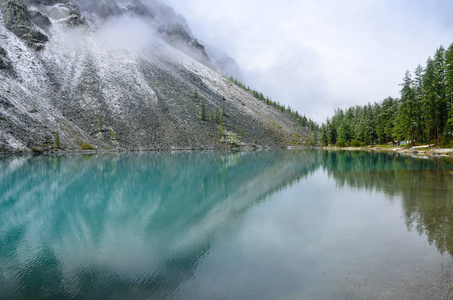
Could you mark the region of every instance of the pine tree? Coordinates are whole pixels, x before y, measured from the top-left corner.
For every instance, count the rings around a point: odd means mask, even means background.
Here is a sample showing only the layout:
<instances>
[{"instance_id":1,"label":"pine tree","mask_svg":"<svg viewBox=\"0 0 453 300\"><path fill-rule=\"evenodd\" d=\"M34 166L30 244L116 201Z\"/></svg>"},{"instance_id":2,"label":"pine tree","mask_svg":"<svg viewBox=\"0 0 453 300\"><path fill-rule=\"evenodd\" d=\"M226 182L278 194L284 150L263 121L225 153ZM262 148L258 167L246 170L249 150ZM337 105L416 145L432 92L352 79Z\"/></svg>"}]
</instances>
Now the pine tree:
<instances>
[{"instance_id":1,"label":"pine tree","mask_svg":"<svg viewBox=\"0 0 453 300\"><path fill-rule=\"evenodd\" d=\"M225 129L225 125L223 121L222 121L219 132L219 137L222 139L226 138L225 137L226 130Z\"/></svg>"},{"instance_id":2,"label":"pine tree","mask_svg":"<svg viewBox=\"0 0 453 300\"><path fill-rule=\"evenodd\" d=\"M394 145L396 136L395 135L396 113L398 105L396 100L391 97L387 97L382 103L382 115L384 126L384 138L385 142L392 142L392 145Z\"/></svg>"},{"instance_id":3,"label":"pine tree","mask_svg":"<svg viewBox=\"0 0 453 300\"><path fill-rule=\"evenodd\" d=\"M398 146L400 141L404 141L410 139L410 135L409 122L408 114L407 103L403 102L404 101L399 100L395 116L394 133L395 137L398 142Z\"/></svg>"},{"instance_id":4,"label":"pine tree","mask_svg":"<svg viewBox=\"0 0 453 300\"><path fill-rule=\"evenodd\" d=\"M371 144L371 147L374 147L374 143L376 135L375 124L375 118L373 109L370 103L368 103L367 107L367 111L366 118L368 121L367 131L368 135L368 140L367 144Z\"/></svg>"},{"instance_id":5,"label":"pine tree","mask_svg":"<svg viewBox=\"0 0 453 300\"><path fill-rule=\"evenodd\" d=\"M55 149L59 149L61 145L60 144L59 132L58 131L55 133L54 142L54 147Z\"/></svg>"},{"instance_id":6,"label":"pine tree","mask_svg":"<svg viewBox=\"0 0 453 300\"><path fill-rule=\"evenodd\" d=\"M327 127L325 124L322 124L320 130L320 142L321 146L328 146L328 142Z\"/></svg>"},{"instance_id":7,"label":"pine tree","mask_svg":"<svg viewBox=\"0 0 453 300\"><path fill-rule=\"evenodd\" d=\"M398 126L401 126L400 130L404 136L410 137L411 145L412 147L414 144L414 127L415 123L414 116L414 98L413 83L410 72L406 71L403 84L402 85L403 87L401 91L401 104L399 114L399 119Z\"/></svg>"},{"instance_id":8,"label":"pine tree","mask_svg":"<svg viewBox=\"0 0 453 300\"><path fill-rule=\"evenodd\" d=\"M375 118L375 132L377 141L380 145L385 143L385 125L383 117L381 105L377 103L375 103L373 107L374 114Z\"/></svg>"},{"instance_id":9,"label":"pine tree","mask_svg":"<svg viewBox=\"0 0 453 300\"><path fill-rule=\"evenodd\" d=\"M435 105L437 96L436 92L435 71L434 61L430 58L428 58L427 63L423 77L423 95L422 108L424 120L425 123L428 142L430 145L432 134L433 123L435 116Z\"/></svg>"},{"instance_id":10,"label":"pine tree","mask_svg":"<svg viewBox=\"0 0 453 300\"><path fill-rule=\"evenodd\" d=\"M98 119L98 131L101 132L102 132L104 122L103 121L103 120L102 116L99 116Z\"/></svg>"},{"instance_id":11,"label":"pine tree","mask_svg":"<svg viewBox=\"0 0 453 300\"><path fill-rule=\"evenodd\" d=\"M434 106L435 114L436 141L436 144L439 144L440 140L440 136L443 132L443 128L447 121L447 114L445 84L444 76L445 60L445 50L442 45L436 50L434 58L435 74L435 90L436 94Z\"/></svg>"},{"instance_id":12,"label":"pine tree","mask_svg":"<svg viewBox=\"0 0 453 300\"><path fill-rule=\"evenodd\" d=\"M337 133L337 145L341 147L348 146L349 146L350 138L349 132L350 130L348 122L346 119L344 119L338 128Z\"/></svg>"},{"instance_id":13,"label":"pine tree","mask_svg":"<svg viewBox=\"0 0 453 300\"><path fill-rule=\"evenodd\" d=\"M205 103L204 98L202 101L201 112L200 117L203 122L204 120L205 122L206 118Z\"/></svg>"},{"instance_id":14,"label":"pine tree","mask_svg":"<svg viewBox=\"0 0 453 300\"><path fill-rule=\"evenodd\" d=\"M334 124L328 119L326 123L327 127L327 136L328 144L331 145L335 145L337 140L337 132Z\"/></svg>"},{"instance_id":15,"label":"pine tree","mask_svg":"<svg viewBox=\"0 0 453 300\"><path fill-rule=\"evenodd\" d=\"M357 126L356 128L357 132L356 136L358 141L359 141L364 145L368 144L368 140L369 134L368 129L368 121L369 123L367 116L368 114L366 105L362 107L359 107L358 114Z\"/></svg>"},{"instance_id":16,"label":"pine tree","mask_svg":"<svg viewBox=\"0 0 453 300\"><path fill-rule=\"evenodd\" d=\"M414 111L416 127L416 140L423 141L424 137L423 133L424 131L422 113L421 108L422 110L423 92L423 74L424 70L420 63L415 70L414 75L415 73L415 78L413 82L414 86L413 85L414 99Z\"/></svg>"},{"instance_id":17,"label":"pine tree","mask_svg":"<svg viewBox=\"0 0 453 300\"><path fill-rule=\"evenodd\" d=\"M392 142L410 139L412 146L417 141L430 143L434 140L436 144L453 141L453 43L446 51L441 45L435 52L434 59L428 58L425 69L419 64L415 70L413 81L409 71L404 75L401 92L401 99L388 98L383 100L382 104L378 104L352 107L345 111L339 109L335 111L334 115L321 126L321 144L354 145L369 144L373 146L375 142L384 143ZM292 110L288 108L288 113L295 114ZM305 117L300 117L302 123Z\"/></svg>"},{"instance_id":18,"label":"pine tree","mask_svg":"<svg viewBox=\"0 0 453 300\"><path fill-rule=\"evenodd\" d=\"M450 138L453 131L453 42L449 47L445 53L445 83L446 93L447 115L447 129L446 131Z\"/></svg>"}]
</instances>

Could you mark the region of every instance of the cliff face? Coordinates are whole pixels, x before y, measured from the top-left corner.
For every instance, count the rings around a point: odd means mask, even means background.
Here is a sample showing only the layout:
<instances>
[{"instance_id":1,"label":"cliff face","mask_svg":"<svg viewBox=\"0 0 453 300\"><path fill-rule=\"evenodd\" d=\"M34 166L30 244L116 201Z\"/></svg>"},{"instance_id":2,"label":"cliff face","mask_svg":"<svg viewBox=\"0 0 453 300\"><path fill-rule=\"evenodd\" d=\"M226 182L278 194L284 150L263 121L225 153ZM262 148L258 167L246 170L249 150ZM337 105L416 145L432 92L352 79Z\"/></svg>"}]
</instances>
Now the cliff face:
<instances>
[{"instance_id":1,"label":"cliff face","mask_svg":"<svg viewBox=\"0 0 453 300\"><path fill-rule=\"evenodd\" d=\"M93 148L109 150L206 149L220 148L227 144L240 144L262 146L282 146L297 142L303 143L309 132L289 116L258 100L215 71L229 61L210 58L201 44L193 36L183 18L175 14L172 9L153 1L143 2L136 0L71 1L61 0L1 0L0 10L0 152L23 151L46 151L56 146L55 140L58 135L60 150L76 150ZM206 117L203 121L201 117L203 109Z\"/></svg>"}]
</instances>

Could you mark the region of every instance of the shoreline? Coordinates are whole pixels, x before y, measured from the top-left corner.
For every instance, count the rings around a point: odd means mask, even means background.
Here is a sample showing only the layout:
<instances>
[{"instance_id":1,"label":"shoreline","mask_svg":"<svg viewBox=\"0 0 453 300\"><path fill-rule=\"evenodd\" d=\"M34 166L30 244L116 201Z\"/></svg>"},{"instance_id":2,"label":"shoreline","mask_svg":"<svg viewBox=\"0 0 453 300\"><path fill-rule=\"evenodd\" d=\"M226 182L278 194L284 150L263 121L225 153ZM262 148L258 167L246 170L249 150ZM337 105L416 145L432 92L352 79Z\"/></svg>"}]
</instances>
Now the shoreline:
<instances>
[{"instance_id":1,"label":"shoreline","mask_svg":"<svg viewBox=\"0 0 453 300\"><path fill-rule=\"evenodd\" d=\"M449 158L453 158L453 149L449 148L440 148L434 147L428 148L428 145L424 146L417 146L409 148L397 147L384 147L380 146L370 147L321 147L321 149L326 150L342 151L340 150L348 151L355 151L382 152L395 153L410 156L421 158L440 157Z\"/></svg>"},{"instance_id":2,"label":"shoreline","mask_svg":"<svg viewBox=\"0 0 453 300\"><path fill-rule=\"evenodd\" d=\"M275 150L306 150L311 149L333 151L358 151L375 152L392 153L405 155L420 158L440 157L453 159L453 148L439 148L433 147L429 148L427 146L418 146L409 148L377 146L373 147L333 147L329 146L325 147L311 146L301 146L263 147L258 146L234 147L225 147L221 148L211 147L202 148L180 147L157 149L122 149L108 150L104 149L94 150L57 150L38 152L31 151L5 152L0 152L0 156L9 156L38 155L49 156L60 155L83 154L91 155L96 154L110 154L133 153L155 153L188 152L197 151L201 152L208 151L225 151L229 152L244 151Z\"/></svg>"},{"instance_id":3,"label":"shoreline","mask_svg":"<svg viewBox=\"0 0 453 300\"><path fill-rule=\"evenodd\" d=\"M247 145L248 146L233 147L229 146L221 147L206 147L202 148L184 147L161 148L155 149L103 149L95 150L97 149L83 150L59 150L37 151L32 151L0 152L0 156L26 156L31 155L40 156L38 155L47 156L63 155L84 154L88 155L101 154L112 154L135 153L161 153L184 152L195 152L218 151L234 152L241 151L252 151L267 150L290 149L285 146L278 147Z\"/></svg>"}]
</instances>

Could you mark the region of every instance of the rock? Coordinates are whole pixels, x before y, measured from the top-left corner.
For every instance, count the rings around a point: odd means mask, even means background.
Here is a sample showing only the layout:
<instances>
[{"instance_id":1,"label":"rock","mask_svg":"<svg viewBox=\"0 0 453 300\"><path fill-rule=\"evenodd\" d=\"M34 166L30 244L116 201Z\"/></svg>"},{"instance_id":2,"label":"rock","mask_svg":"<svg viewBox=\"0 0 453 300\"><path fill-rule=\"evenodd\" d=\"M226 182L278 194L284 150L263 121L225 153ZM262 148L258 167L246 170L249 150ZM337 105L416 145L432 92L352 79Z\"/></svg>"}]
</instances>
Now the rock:
<instances>
[{"instance_id":1,"label":"rock","mask_svg":"<svg viewBox=\"0 0 453 300\"><path fill-rule=\"evenodd\" d=\"M21 2L21 0L6 0L0 4L0 8L3 14L4 20L5 25L7 29L11 31L20 38L27 43L28 46L38 51L44 48L44 44L48 41L48 37L37 29L30 21L30 17L26 5Z\"/></svg>"},{"instance_id":2,"label":"rock","mask_svg":"<svg viewBox=\"0 0 453 300\"><path fill-rule=\"evenodd\" d=\"M193 38L183 25L179 23L171 23L161 26L158 31L166 40L169 43L188 55L205 65L209 67L215 69L209 57L206 52L204 45L200 44L197 39Z\"/></svg>"},{"instance_id":3,"label":"rock","mask_svg":"<svg viewBox=\"0 0 453 300\"><path fill-rule=\"evenodd\" d=\"M121 11L114 0L100 0L92 1L94 0L89 0L87 1L75 1L82 11L87 11L92 12L96 14L100 17L103 18L107 18L112 17L112 16L121 14Z\"/></svg>"},{"instance_id":4,"label":"rock","mask_svg":"<svg viewBox=\"0 0 453 300\"><path fill-rule=\"evenodd\" d=\"M39 11L37 10L32 10L34 11L29 12L29 14L31 21L39 27L45 30L48 29L51 24L50 19L45 15Z\"/></svg>"},{"instance_id":5,"label":"rock","mask_svg":"<svg viewBox=\"0 0 453 300\"><path fill-rule=\"evenodd\" d=\"M414 155L416 155L420 152L416 151L413 151L412 154Z\"/></svg>"},{"instance_id":6,"label":"rock","mask_svg":"<svg viewBox=\"0 0 453 300\"><path fill-rule=\"evenodd\" d=\"M133 0L133 1L127 4L122 10L123 13L133 15L137 15L143 17L149 17L154 18L154 16L144 4L137 0Z\"/></svg>"},{"instance_id":7,"label":"rock","mask_svg":"<svg viewBox=\"0 0 453 300\"><path fill-rule=\"evenodd\" d=\"M1 46L0 49L0 69L5 69L7 67L6 60L6 52Z\"/></svg>"},{"instance_id":8,"label":"rock","mask_svg":"<svg viewBox=\"0 0 453 300\"><path fill-rule=\"evenodd\" d=\"M7 69L11 67L9 60L8 60L6 51L1 47L0 48L0 69Z\"/></svg>"},{"instance_id":9,"label":"rock","mask_svg":"<svg viewBox=\"0 0 453 300\"><path fill-rule=\"evenodd\" d=\"M68 3L61 6L65 9L67 16L67 17L64 21L65 26L72 27L76 27L85 24L85 21L80 11L77 7L73 5Z\"/></svg>"},{"instance_id":10,"label":"rock","mask_svg":"<svg viewBox=\"0 0 453 300\"><path fill-rule=\"evenodd\" d=\"M24 0L24 2L28 4L41 5L54 5L58 3L64 2L64 0Z\"/></svg>"}]
</instances>

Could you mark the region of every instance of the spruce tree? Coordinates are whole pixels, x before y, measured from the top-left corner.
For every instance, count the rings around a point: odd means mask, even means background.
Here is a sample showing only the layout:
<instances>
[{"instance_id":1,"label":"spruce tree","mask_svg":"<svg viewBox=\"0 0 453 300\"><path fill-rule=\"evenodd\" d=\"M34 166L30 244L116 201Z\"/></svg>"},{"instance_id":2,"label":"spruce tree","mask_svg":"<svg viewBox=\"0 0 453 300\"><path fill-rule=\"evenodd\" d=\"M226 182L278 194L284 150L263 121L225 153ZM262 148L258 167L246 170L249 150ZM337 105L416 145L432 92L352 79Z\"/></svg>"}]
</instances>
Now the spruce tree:
<instances>
[{"instance_id":1,"label":"spruce tree","mask_svg":"<svg viewBox=\"0 0 453 300\"><path fill-rule=\"evenodd\" d=\"M342 146L350 144L354 145L369 144L373 146L374 142L385 143L406 140L410 139L412 145L417 141L430 143L450 142L453 138L453 43L446 51L441 45L435 52L434 59L428 58L425 69L419 64L415 70L413 81L408 70L405 75L400 93L401 99L386 98L379 104L352 107L345 111L339 109L335 111L334 115L321 126L321 144L336 144ZM289 107L286 111L297 116ZM300 116L301 123L307 118ZM277 103L278 108L283 107Z\"/></svg>"},{"instance_id":2,"label":"spruce tree","mask_svg":"<svg viewBox=\"0 0 453 300\"><path fill-rule=\"evenodd\" d=\"M382 103L382 115L384 126L384 142L392 142L392 145L396 144L395 143L395 126L397 106L397 101L391 97L387 97Z\"/></svg>"},{"instance_id":3,"label":"spruce tree","mask_svg":"<svg viewBox=\"0 0 453 300\"><path fill-rule=\"evenodd\" d=\"M225 137L226 130L225 129L225 125L223 121L222 121L219 132L219 137L222 139L226 138Z\"/></svg>"},{"instance_id":4,"label":"spruce tree","mask_svg":"<svg viewBox=\"0 0 453 300\"><path fill-rule=\"evenodd\" d=\"M320 130L320 142L321 146L328 146L327 128L328 127L324 124L322 124Z\"/></svg>"},{"instance_id":5,"label":"spruce tree","mask_svg":"<svg viewBox=\"0 0 453 300\"><path fill-rule=\"evenodd\" d=\"M384 144L385 142L384 120L383 117L381 105L377 103L373 104L373 108L375 119L375 135L378 143L380 144Z\"/></svg>"},{"instance_id":6,"label":"spruce tree","mask_svg":"<svg viewBox=\"0 0 453 300\"><path fill-rule=\"evenodd\" d=\"M447 109L446 104L444 72L445 64L445 50L442 45L436 50L434 58L435 76L435 90L436 94L435 101L435 118L436 140L436 144L439 144L440 140L440 136L443 132L443 128L447 121Z\"/></svg>"},{"instance_id":7,"label":"spruce tree","mask_svg":"<svg viewBox=\"0 0 453 300\"><path fill-rule=\"evenodd\" d=\"M337 133L337 145L341 147L348 146L349 146L349 125L346 119L344 119L338 128Z\"/></svg>"},{"instance_id":8,"label":"spruce tree","mask_svg":"<svg viewBox=\"0 0 453 300\"><path fill-rule=\"evenodd\" d=\"M450 138L453 131L453 42L449 47L445 53L445 84L447 111L447 129L446 131Z\"/></svg>"},{"instance_id":9,"label":"spruce tree","mask_svg":"<svg viewBox=\"0 0 453 300\"><path fill-rule=\"evenodd\" d=\"M414 127L415 123L414 112L414 98L413 83L410 72L406 71L403 84L402 85L403 87L401 91L401 103L399 115L399 120L398 124L401 128L398 129L406 136L410 137L411 145L412 147L414 144Z\"/></svg>"},{"instance_id":10,"label":"spruce tree","mask_svg":"<svg viewBox=\"0 0 453 300\"><path fill-rule=\"evenodd\" d=\"M420 63L414 71L415 77L413 82L414 102L414 110L416 133L416 140L423 141L425 136L423 134L424 130L422 114L421 108L422 110L423 92L423 74L424 70Z\"/></svg>"},{"instance_id":11,"label":"spruce tree","mask_svg":"<svg viewBox=\"0 0 453 300\"><path fill-rule=\"evenodd\" d=\"M202 101L201 112L200 116L201 120L205 121L206 119L205 103L204 98Z\"/></svg>"},{"instance_id":12,"label":"spruce tree","mask_svg":"<svg viewBox=\"0 0 453 300\"><path fill-rule=\"evenodd\" d=\"M423 76L423 94L422 109L423 113L424 121L426 125L426 132L427 136L428 144L430 144L432 136L432 132L435 116L435 107L437 95L436 92L436 85L435 68L434 61L429 57L426 65L425 72Z\"/></svg>"},{"instance_id":13,"label":"spruce tree","mask_svg":"<svg viewBox=\"0 0 453 300\"><path fill-rule=\"evenodd\" d=\"M60 144L59 132L58 131L55 133L54 142L54 147L55 149L59 149L61 145Z\"/></svg>"},{"instance_id":14,"label":"spruce tree","mask_svg":"<svg viewBox=\"0 0 453 300\"><path fill-rule=\"evenodd\" d=\"M368 135L367 144L371 144L371 147L374 147L374 142L376 133L375 128L375 118L373 109L370 103L368 103L367 107L367 111L366 118L368 121L367 131Z\"/></svg>"}]
</instances>

